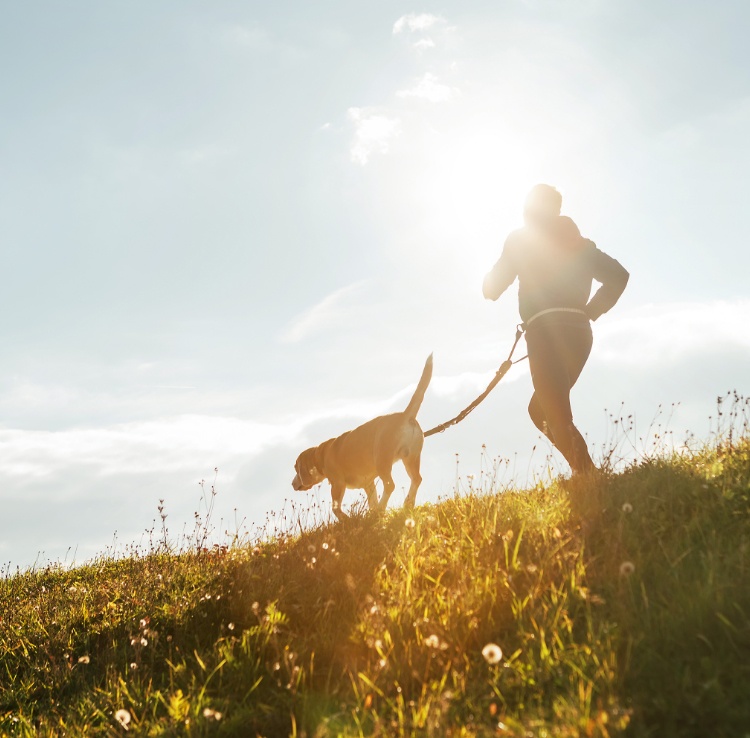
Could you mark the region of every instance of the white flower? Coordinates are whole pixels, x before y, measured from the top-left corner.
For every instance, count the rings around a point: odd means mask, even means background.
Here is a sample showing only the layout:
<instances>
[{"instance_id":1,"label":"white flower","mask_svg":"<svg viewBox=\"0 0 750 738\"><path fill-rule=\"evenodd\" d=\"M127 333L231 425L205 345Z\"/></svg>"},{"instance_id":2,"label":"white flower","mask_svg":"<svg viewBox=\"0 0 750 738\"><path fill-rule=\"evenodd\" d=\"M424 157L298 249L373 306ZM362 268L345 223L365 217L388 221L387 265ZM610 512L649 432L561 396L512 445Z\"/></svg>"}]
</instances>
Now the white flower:
<instances>
[{"instance_id":1,"label":"white flower","mask_svg":"<svg viewBox=\"0 0 750 738\"><path fill-rule=\"evenodd\" d=\"M487 643L482 650L482 655L489 665L493 665L498 664L501 660L503 655L500 647L496 644L492 643Z\"/></svg>"},{"instance_id":2,"label":"white flower","mask_svg":"<svg viewBox=\"0 0 750 738\"><path fill-rule=\"evenodd\" d=\"M87 655L83 655L78 658L78 663L81 664L89 664L90 662L90 657Z\"/></svg>"},{"instance_id":3,"label":"white flower","mask_svg":"<svg viewBox=\"0 0 750 738\"><path fill-rule=\"evenodd\" d=\"M434 634L425 639L424 644L429 648L439 648L440 644L440 638Z\"/></svg>"},{"instance_id":4,"label":"white flower","mask_svg":"<svg viewBox=\"0 0 750 738\"><path fill-rule=\"evenodd\" d=\"M212 719L218 721L222 719L222 713L218 711L212 709L206 706L203 711L203 716L209 719Z\"/></svg>"},{"instance_id":5,"label":"white flower","mask_svg":"<svg viewBox=\"0 0 750 738\"><path fill-rule=\"evenodd\" d=\"M131 721L131 716L128 710L124 709L120 709L115 712L114 716L117 721L127 730L128 726Z\"/></svg>"},{"instance_id":6,"label":"white flower","mask_svg":"<svg viewBox=\"0 0 750 738\"><path fill-rule=\"evenodd\" d=\"M416 524L413 518L407 518L404 523L405 527L410 530L414 528Z\"/></svg>"}]
</instances>

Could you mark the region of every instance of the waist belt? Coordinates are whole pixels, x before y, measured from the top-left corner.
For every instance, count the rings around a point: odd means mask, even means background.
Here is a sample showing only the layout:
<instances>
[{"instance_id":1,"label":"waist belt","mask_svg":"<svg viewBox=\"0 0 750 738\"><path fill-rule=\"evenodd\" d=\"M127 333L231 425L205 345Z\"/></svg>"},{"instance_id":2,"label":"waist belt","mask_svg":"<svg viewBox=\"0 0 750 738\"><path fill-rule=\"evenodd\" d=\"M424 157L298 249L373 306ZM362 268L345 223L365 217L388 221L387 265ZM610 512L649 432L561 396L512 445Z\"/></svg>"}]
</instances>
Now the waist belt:
<instances>
[{"instance_id":1,"label":"waist belt","mask_svg":"<svg viewBox=\"0 0 750 738\"><path fill-rule=\"evenodd\" d=\"M582 309L570 308L550 308L541 311L535 314L529 319L522 324L524 328L528 328L534 320L546 314L558 312L574 313L581 314L588 317L586 312Z\"/></svg>"}]
</instances>

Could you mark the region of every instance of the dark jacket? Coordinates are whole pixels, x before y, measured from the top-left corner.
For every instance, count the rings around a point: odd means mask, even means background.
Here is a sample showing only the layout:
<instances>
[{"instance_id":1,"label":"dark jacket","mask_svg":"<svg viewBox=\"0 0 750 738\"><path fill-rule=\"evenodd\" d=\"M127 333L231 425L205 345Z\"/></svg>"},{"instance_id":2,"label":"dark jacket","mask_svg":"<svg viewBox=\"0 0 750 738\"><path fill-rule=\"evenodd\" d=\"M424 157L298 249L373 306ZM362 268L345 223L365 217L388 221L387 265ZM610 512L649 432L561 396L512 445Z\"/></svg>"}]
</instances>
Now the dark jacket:
<instances>
[{"instance_id":1,"label":"dark jacket","mask_svg":"<svg viewBox=\"0 0 750 738\"><path fill-rule=\"evenodd\" d=\"M527 321L539 312L552 308L572 308L584 310L591 320L595 320L615 304L626 287L630 275L616 260L599 250L591 240L582 237L576 224L568 216L557 216L542 226L527 226L512 232L506 240L501 257L484 279L483 292L486 298L495 300L519 277L519 312L522 320ZM590 300L593 279L602 284Z\"/></svg>"}]
</instances>

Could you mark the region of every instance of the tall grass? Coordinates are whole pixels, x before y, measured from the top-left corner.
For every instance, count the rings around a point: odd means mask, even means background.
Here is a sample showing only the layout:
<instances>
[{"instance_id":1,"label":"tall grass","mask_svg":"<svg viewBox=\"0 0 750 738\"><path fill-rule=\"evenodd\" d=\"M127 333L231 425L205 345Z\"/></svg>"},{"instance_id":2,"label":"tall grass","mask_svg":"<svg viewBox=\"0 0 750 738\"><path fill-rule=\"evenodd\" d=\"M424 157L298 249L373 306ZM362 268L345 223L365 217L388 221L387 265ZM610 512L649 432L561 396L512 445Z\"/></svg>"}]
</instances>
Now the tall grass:
<instances>
[{"instance_id":1,"label":"tall grass","mask_svg":"<svg viewBox=\"0 0 750 738\"><path fill-rule=\"evenodd\" d=\"M382 517L358 514L343 523L295 526L294 521L258 545L170 547L165 533L148 548L123 558L105 556L71 570L51 565L0 579L0 733L15 736L97 735L354 736L750 736L750 442L747 431L747 401L732 395L721 399L711 442L656 449L620 470L581 480L553 480L519 492L501 481L494 466L462 484L454 497L407 513L397 509ZM192 542L207 543L199 528Z\"/></svg>"}]
</instances>

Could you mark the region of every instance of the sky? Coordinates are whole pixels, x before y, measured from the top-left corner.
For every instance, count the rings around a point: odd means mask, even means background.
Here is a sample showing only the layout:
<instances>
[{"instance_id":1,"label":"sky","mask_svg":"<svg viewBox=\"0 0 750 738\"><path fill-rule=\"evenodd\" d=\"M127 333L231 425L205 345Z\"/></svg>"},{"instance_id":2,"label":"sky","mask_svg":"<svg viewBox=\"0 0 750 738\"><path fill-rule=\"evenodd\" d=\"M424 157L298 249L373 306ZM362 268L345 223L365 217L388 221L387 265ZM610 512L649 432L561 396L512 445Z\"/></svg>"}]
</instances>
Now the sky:
<instances>
[{"instance_id":1,"label":"sky","mask_svg":"<svg viewBox=\"0 0 750 738\"><path fill-rule=\"evenodd\" d=\"M744 1L566 0L315 2L42 1L0 4L0 250L4 276L0 306L0 561L9 571L54 561L69 565L144 544L162 503L174 541L205 511L203 491L215 487L214 539L239 530L253 536L313 503L324 520L331 514L327 486L303 495L290 489L298 452L380 414L405 408L427 356L434 351L435 373L418 418L425 430L455 415L483 389L510 348L518 319L515 286L493 304L481 297L482 278L499 256L506 234L521 224L522 201L531 184L551 182L582 232L631 271L630 284L617 306L594 324L594 351L572 396L574 415L597 460L638 458L655 434L708 439L716 423L716 397L732 390L750 396L750 223L745 214L750 165L750 52L745 35L750 9ZM521 485L568 472L563 461L537 433L525 411L532 390L526 364L520 362L466 421L425 443L419 504L479 486L494 467L500 483ZM401 471L391 505L401 505L406 478ZM362 501L362 493L349 491L343 507ZM625 437L614 421L636 424Z\"/></svg>"}]
</instances>

